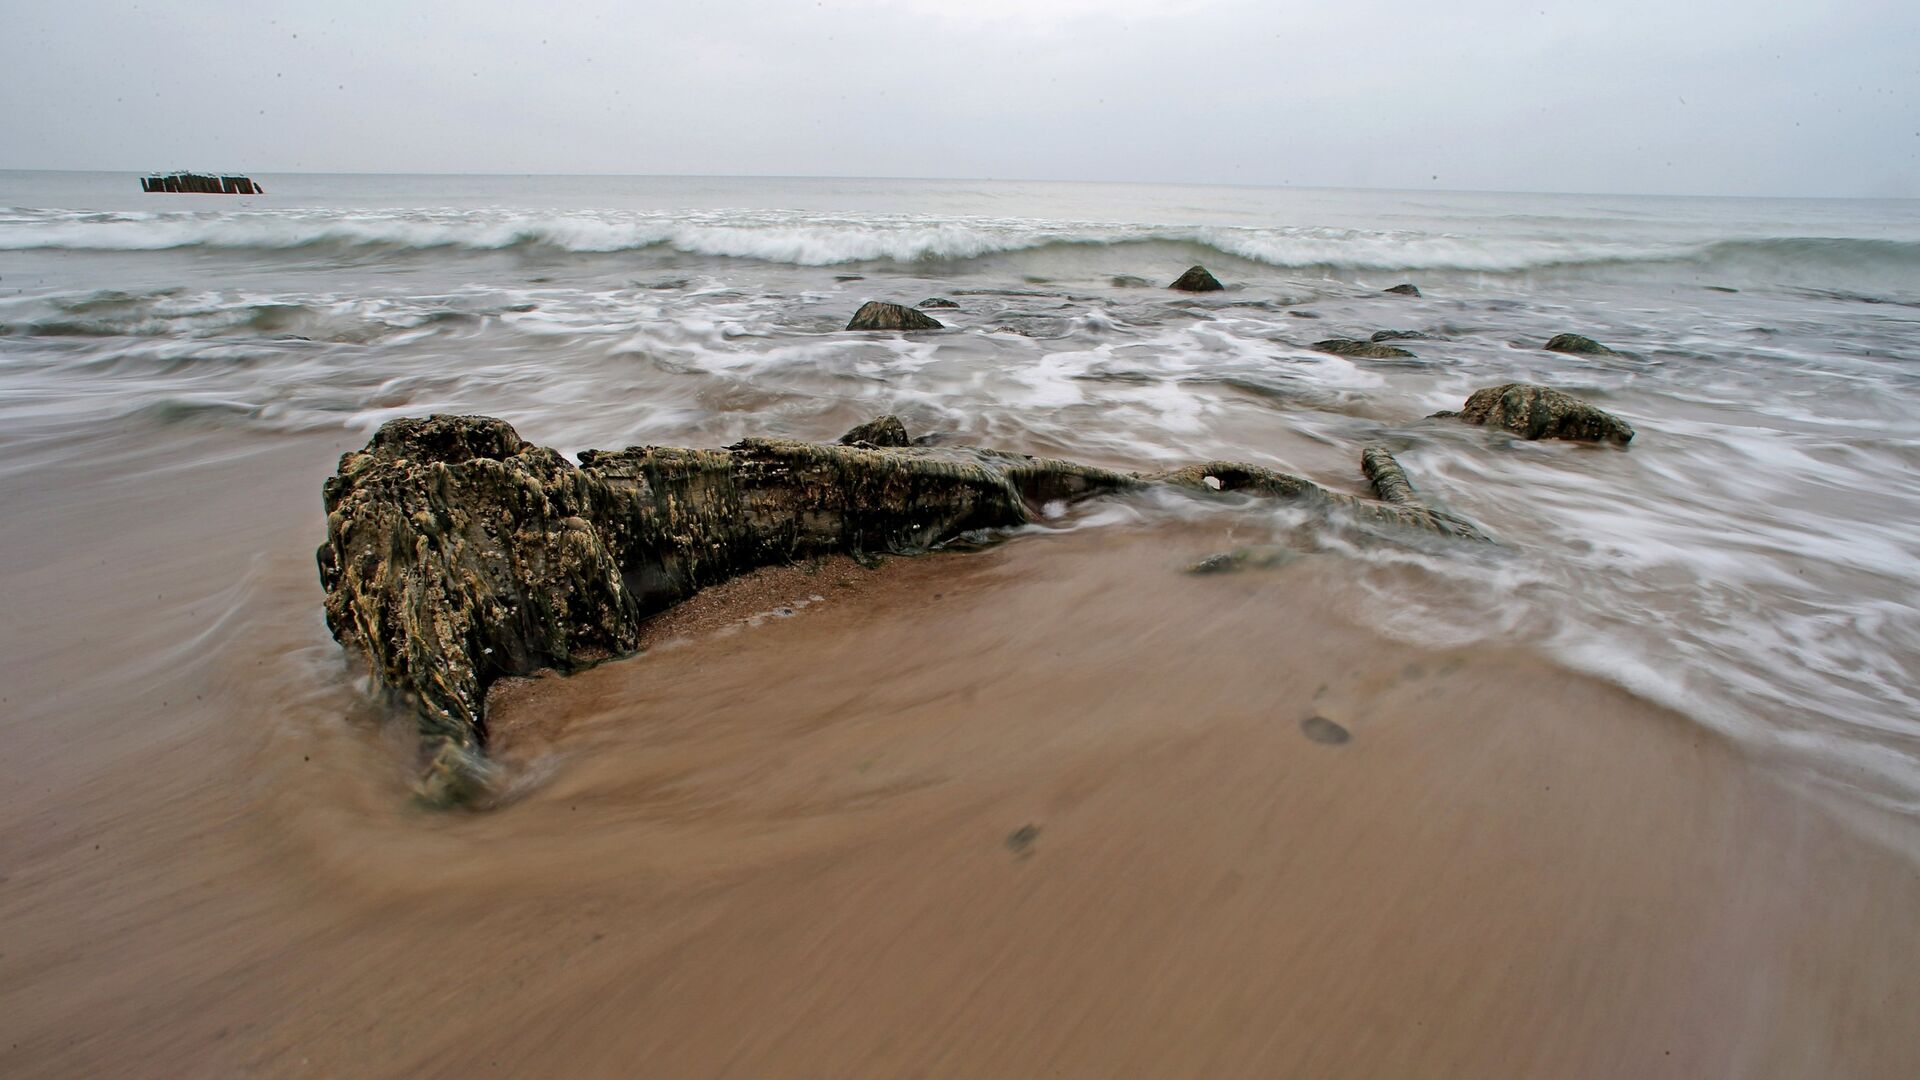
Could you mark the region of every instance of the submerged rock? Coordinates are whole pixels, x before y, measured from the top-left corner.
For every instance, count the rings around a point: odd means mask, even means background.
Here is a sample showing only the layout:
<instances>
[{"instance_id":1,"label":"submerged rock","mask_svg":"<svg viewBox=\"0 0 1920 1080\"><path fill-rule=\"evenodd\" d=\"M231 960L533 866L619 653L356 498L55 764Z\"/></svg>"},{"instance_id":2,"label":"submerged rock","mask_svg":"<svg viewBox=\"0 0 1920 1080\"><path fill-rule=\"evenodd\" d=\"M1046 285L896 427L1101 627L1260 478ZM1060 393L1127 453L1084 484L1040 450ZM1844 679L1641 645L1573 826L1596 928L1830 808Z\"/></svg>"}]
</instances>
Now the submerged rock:
<instances>
[{"instance_id":1,"label":"submerged rock","mask_svg":"<svg viewBox=\"0 0 1920 1080\"><path fill-rule=\"evenodd\" d=\"M1585 441L1606 441L1625 446L1636 434L1631 426L1616 416L1570 395L1544 386L1526 383L1510 383L1475 391L1467 400L1461 411L1436 413L1435 417L1457 417L1469 423L1503 428L1527 439L1561 439Z\"/></svg>"},{"instance_id":2,"label":"submerged rock","mask_svg":"<svg viewBox=\"0 0 1920 1080\"><path fill-rule=\"evenodd\" d=\"M956 309L961 306L955 301L941 297L930 297L920 302L917 306L923 309Z\"/></svg>"},{"instance_id":3,"label":"submerged rock","mask_svg":"<svg viewBox=\"0 0 1920 1080\"><path fill-rule=\"evenodd\" d=\"M363 651L376 679L413 706L427 764L419 795L437 806L484 799L495 773L485 756L487 689L500 677L576 669L636 651L642 621L704 588L748 571L828 554L914 553L974 532L1026 525L1046 503L1162 484L1212 494L1281 498L1343 514L1371 526L1485 540L1475 528L1404 498L1378 502L1332 493L1302 478L1242 463L1212 462L1154 475L1122 473L1059 461L964 447L823 446L785 440L747 439L721 451L642 446L614 452L585 451L576 466L551 449L525 443L505 421L470 415L391 420L360 451L347 453L324 488L328 536L316 553L328 627L338 641Z\"/></svg>"},{"instance_id":4,"label":"submerged rock","mask_svg":"<svg viewBox=\"0 0 1920 1080\"><path fill-rule=\"evenodd\" d=\"M1370 340L1376 343L1399 340L1429 340L1429 335L1423 332L1406 330L1378 330L1371 335Z\"/></svg>"},{"instance_id":5,"label":"submerged rock","mask_svg":"<svg viewBox=\"0 0 1920 1080\"><path fill-rule=\"evenodd\" d=\"M1371 341L1364 341L1342 338L1334 338L1315 342L1312 347L1319 351L1346 357L1376 359L1409 358L1415 355L1404 349Z\"/></svg>"},{"instance_id":6,"label":"submerged rock","mask_svg":"<svg viewBox=\"0 0 1920 1080\"><path fill-rule=\"evenodd\" d=\"M859 308L847 325L846 330L872 331L915 330L942 329L943 324L917 310L893 303L877 301L868 301Z\"/></svg>"},{"instance_id":7,"label":"submerged rock","mask_svg":"<svg viewBox=\"0 0 1920 1080\"><path fill-rule=\"evenodd\" d=\"M1422 295L1419 289L1411 283L1403 283L1383 290L1383 292L1389 294L1418 297Z\"/></svg>"},{"instance_id":8,"label":"submerged rock","mask_svg":"<svg viewBox=\"0 0 1920 1080\"><path fill-rule=\"evenodd\" d=\"M1569 354L1582 355L1613 356L1620 354L1592 339L1577 334L1564 333L1553 337L1543 346L1544 350Z\"/></svg>"},{"instance_id":9,"label":"submerged rock","mask_svg":"<svg viewBox=\"0 0 1920 1080\"><path fill-rule=\"evenodd\" d=\"M1033 845L1041 831L1040 825L1028 823L1013 831L1005 840L1005 846L1017 856L1023 858L1032 854Z\"/></svg>"},{"instance_id":10,"label":"submerged rock","mask_svg":"<svg viewBox=\"0 0 1920 1080\"><path fill-rule=\"evenodd\" d=\"M874 447L904 447L912 444L902 421L894 415L886 414L852 428L839 439L840 445L864 445Z\"/></svg>"},{"instance_id":11,"label":"submerged rock","mask_svg":"<svg viewBox=\"0 0 1920 1080\"><path fill-rule=\"evenodd\" d=\"M1300 723L1301 732L1311 741L1325 745L1343 745L1351 741L1351 734L1348 729L1336 722L1321 715L1316 714L1303 719Z\"/></svg>"},{"instance_id":12,"label":"submerged rock","mask_svg":"<svg viewBox=\"0 0 1920 1080\"><path fill-rule=\"evenodd\" d=\"M1220 291L1225 288L1213 275L1202 266L1196 265L1191 267L1168 286L1170 289L1189 292L1201 292Z\"/></svg>"}]
</instances>

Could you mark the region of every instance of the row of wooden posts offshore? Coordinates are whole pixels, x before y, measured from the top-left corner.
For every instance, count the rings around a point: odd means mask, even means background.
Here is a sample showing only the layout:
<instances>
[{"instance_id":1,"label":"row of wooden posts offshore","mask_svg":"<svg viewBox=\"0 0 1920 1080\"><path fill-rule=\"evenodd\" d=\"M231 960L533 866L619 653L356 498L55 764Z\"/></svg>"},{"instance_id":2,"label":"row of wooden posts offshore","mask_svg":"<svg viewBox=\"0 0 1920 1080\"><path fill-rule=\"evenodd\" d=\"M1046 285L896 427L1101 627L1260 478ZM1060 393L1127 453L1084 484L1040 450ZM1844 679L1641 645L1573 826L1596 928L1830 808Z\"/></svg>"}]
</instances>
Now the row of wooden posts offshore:
<instances>
[{"instance_id":1,"label":"row of wooden posts offshore","mask_svg":"<svg viewBox=\"0 0 1920 1080\"><path fill-rule=\"evenodd\" d=\"M179 173L145 176L140 179L142 191L148 192L228 194L252 195L265 193L265 188L246 176Z\"/></svg>"}]
</instances>

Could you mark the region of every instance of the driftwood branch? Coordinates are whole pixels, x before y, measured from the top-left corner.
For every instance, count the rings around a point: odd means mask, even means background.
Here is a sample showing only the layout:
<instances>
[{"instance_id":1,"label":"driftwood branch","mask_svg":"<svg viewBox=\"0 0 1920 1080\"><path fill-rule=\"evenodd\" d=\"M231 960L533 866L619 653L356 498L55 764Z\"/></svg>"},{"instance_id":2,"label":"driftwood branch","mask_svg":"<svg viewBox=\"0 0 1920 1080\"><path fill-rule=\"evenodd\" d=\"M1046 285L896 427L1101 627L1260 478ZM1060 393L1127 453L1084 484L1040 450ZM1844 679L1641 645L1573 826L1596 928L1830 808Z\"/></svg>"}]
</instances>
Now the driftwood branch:
<instances>
[{"instance_id":1,"label":"driftwood branch","mask_svg":"<svg viewBox=\"0 0 1920 1080\"><path fill-rule=\"evenodd\" d=\"M1046 503L1161 485L1287 499L1344 511L1372 525L1484 540L1472 526L1420 504L1391 454L1373 447L1362 460L1383 502L1329 492L1302 478L1242 463L1214 462L1147 476L975 448L877 445L904 442L904 428L889 417L849 432L849 446L751 438L724 450L648 447L582 453L577 467L552 450L527 443L506 422L486 417L437 416L391 421L360 451L346 454L324 490L329 534L317 554L329 628L337 639L364 651L378 679L413 703L429 759L421 796L440 805L467 801L485 789L486 690L497 678L551 668L562 672L636 651L642 621L705 587L755 569L833 553L914 553L972 532L1022 526Z\"/></svg>"}]
</instances>

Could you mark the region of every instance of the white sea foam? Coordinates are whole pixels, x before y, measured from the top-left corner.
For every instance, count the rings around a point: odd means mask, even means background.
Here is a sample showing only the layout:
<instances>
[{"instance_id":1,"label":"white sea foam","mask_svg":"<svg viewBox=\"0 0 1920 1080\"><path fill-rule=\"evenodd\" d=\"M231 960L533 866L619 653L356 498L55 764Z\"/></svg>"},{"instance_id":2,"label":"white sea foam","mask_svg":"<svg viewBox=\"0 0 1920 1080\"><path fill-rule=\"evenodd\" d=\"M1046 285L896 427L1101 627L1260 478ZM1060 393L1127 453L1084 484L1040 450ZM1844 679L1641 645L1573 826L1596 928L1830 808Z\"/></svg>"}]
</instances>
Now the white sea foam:
<instances>
[{"instance_id":1,"label":"white sea foam","mask_svg":"<svg viewBox=\"0 0 1920 1080\"><path fill-rule=\"evenodd\" d=\"M1573 235L1510 229L1484 234L1421 229L1213 226L879 214L858 216L790 211L539 211L420 209L304 210L211 212L94 212L17 210L0 217L0 250L151 251L185 248L276 251L303 248L494 251L521 248L599 255L648 250L803 266L944 262L1033 251L1154 244L1175 245L1286 270L1510 272L1672 263L1743 278L1801 268L1877 267L1910 289L1920 273L1920 243L1893 240L1771 236L1636 235L1622 238L1600 228Z\"/></svg>"}]
</instances>

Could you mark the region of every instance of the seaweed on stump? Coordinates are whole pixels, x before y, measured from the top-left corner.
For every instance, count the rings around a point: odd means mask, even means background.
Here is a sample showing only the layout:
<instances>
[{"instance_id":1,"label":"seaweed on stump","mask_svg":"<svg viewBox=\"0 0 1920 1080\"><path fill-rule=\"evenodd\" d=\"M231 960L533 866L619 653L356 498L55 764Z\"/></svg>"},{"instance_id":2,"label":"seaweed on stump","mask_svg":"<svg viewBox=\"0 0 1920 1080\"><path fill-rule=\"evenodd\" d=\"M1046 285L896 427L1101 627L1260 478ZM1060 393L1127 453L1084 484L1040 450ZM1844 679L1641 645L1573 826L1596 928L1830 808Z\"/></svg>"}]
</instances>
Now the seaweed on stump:
<instances>
[{"instance_id":1,"label":"seaweed on stump","mask_svg":"<svg viewBox=\"0 0 1920 1080\"><path fill-rule=\"evenodd\" d=\"M1386 527L1483 540L1477 529L1413 502L1410 485L1380 487L1383 503L1326 491L1305 479L1242 463L1217 462L1146 476L984 449L880 445L824 446L786 440L748 439L723 450L652 447L582 452L579 465L523 440L507 422L488 417L439 415L390 421L361 450L342 455L337 474L323 485L328 536L316 553L328 627L339 642L364 652L374 677L417 713L425 770L417 793L428 805L449 806L485 801L496 771L486 758L486 690L498 678L549 669L566 672L636 651L641 621L707 587L752 570L833 553L917 553L968 534L1028 524L1037 506L1155 485L1298 500ZM884 418L864 427L892 442L905 428Z\"/></svg>"},{"instance_id":2,"label":"seaweed on stump","mask_svg":"<svg viewBox=\"0 0 1920 1080\"><path fill-rule=\"evenodd\" d=\"M841 445L864 445L874 447L904 447L912 444L903 422L897 416L886 414L852 428L838 440Z\"/></svg>"}]
</instances>

